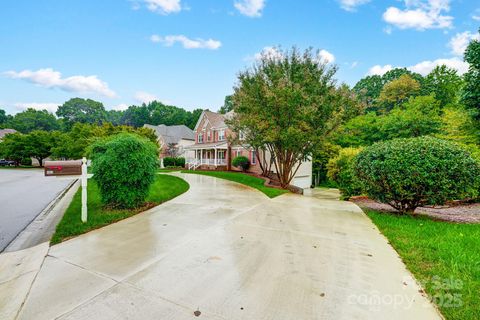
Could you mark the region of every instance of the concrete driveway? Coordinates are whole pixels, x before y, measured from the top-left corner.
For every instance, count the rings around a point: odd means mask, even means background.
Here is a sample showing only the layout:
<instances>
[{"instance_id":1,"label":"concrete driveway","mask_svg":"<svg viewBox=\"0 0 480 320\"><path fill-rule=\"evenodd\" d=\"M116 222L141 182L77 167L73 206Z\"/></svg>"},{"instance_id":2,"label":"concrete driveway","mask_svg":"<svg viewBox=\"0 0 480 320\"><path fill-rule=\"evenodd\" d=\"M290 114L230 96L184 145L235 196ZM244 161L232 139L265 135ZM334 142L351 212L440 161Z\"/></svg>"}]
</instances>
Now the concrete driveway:
<instances>
[{"instance_id":1,"label":"concrete driveway","mask_svg":"<svg viewBox=\"0 0 480 320\"><path fill-rule=\"evenodd\" d=\"M34 218L69 185L72 181L58 179L53 177L45 178L42 169L0 169L0 252L2 252L7 246Z\"/></svg>"},{"instance_id":2,"label":"concrete driveway","mask_svg":"<svg viewBox=\"0 0 480 320\"><path fill-rule=\"evenodd\" d=\"M260 192L235 183L206 176L178 174L190 183L191 189L182 196L142 214L51 247L17 319L191 319L195 318L214 319L441 319L436 310L419 292L419 288L406 270L396 253L366 216L353 203L288 194L270 200Z\"/></svg>"}]
</instances>

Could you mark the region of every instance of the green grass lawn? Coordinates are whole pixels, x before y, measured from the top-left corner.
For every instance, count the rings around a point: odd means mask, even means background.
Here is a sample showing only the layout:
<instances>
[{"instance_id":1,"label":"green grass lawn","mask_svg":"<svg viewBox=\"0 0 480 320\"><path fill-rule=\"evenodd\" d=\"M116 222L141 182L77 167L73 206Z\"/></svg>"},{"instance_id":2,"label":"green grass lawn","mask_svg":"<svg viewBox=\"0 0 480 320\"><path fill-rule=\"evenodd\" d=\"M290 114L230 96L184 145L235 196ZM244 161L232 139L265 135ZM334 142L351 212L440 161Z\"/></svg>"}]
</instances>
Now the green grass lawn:
<instances>
[{"instance_id":1,"label":"green grass lawn","mask_svg":"<svg viewBox=\"0 0 480 320\"><path fill-rule=\"evenodd\" d=\"M408 268L422 284L429 295L436 302L446 319L464 320L469 319L480 319L480 224L456 224L431 220L426 217L415 217L394 215L363 209L387 238L400 255Z\"/></svg>"},{"instance_id":2,"label":"green grass lawn","mask_svg":"<svg viewBox=\"0 0 480 320\"><path fill-rule=\"evenodd\" d=\"M187 170L183 170L182 173L186 173L206 175L215 177L240 183L249 186L258 190L262 192L269 197L273 198L282 194L289 192L288 190L281 189L264 186L265 180L260 178L238 172L212 171Z\"/></svg>"},{"instance_id":3,"label":"green grass lawn","mask_svg":"<svg viewBox=\"0 0 480 320\"><path fill-rule=\"evenodd\" d=\"M88 222L82 223L80 218L81 212L81 189L78 190L60 222L57 226L56 231L51 240L51 244L55 244L67 239L107 225L126 218L169 200L185 192L189 189L189 184L181 178L167 175L157 175L155 181L152 185L144 207L132 210L108 210L103 208L101 201L100 193L97 185L93 179L89 180L87 189L88 199Z\"/></svg>"}]
</instances>

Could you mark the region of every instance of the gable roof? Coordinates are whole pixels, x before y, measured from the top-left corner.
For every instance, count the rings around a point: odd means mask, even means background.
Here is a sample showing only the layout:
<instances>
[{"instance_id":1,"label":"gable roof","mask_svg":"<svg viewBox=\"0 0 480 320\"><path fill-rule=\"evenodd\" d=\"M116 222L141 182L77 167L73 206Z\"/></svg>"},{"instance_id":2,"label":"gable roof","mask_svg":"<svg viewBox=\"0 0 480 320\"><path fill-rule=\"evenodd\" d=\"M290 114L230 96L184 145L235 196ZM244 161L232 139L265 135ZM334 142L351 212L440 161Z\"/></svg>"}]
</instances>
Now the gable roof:
<instances>
[{"instance_id":1,"label":"gable roof","mask_svg":"<svg viewBox=\"0 0 480 320\"><path fill-rule=\"evenodd\" d=\"M13 133L16 133L17 131L13 129L0 129L0 139L3 139L5 135Z\"/></svg>"},{"instance_id":2,"label":"gable roof","mask_svg":"<svg viewBox=\"0 0 480 320\"><path fill-rule=\"evenodd\" d=\"M213 112L208 110L204 110L198 120L196 125L194 129L195 131L197 130L200 123L204 117L205 117L208 122L209 122L213 129L215 129L224 128L228 126L225 124L225 120L229 118L232 111L226 114L222 114Z\"/></svg>"},{"instance_id":3,"label":"gable roof","mask_svg":"<svg viewBox=\"0 0 480 320\"><path fill-rule=\"evenodd\" d=\"M154 130L156 135L164 141L164 143L177 143L182 139L186 140L190 140L195 141L195 135L193 131L185 125L181 125L167 126L163 124L157 126L146 124L143 126Z\"/></svg>"}]
</instances>

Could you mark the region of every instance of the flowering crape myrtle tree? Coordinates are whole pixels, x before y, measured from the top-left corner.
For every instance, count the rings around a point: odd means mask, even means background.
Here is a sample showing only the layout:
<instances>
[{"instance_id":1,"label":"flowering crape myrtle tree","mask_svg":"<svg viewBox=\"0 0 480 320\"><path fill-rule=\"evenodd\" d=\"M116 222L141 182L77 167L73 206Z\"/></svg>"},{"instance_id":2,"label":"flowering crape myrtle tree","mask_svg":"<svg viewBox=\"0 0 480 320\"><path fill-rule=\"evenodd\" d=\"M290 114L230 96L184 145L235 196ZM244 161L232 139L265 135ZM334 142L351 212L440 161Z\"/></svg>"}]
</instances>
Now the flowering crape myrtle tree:
<instances>
[{"instance_id":1,"label":"flowering crape myrtle tree","mask_svg":"<svg viewBox=\"0 0 480 320\"><path fill-rule=\"evenodd\" d=\"M303 161L310 157L317 146L341 123L358 112L358 106L351 91L344 85L337 87L334 77L337 67L328 65L321 59L319 53L309 49L302 53L296 48L286 51L276 47L275 54L264 52L251 69L241 72L238 77L238 83L234 89L233 104L235 114L229 123L237 133L241 132L245 142L256 148L263 147L270 152L281 187L287 187Z\"/></svg>"}]
</instances>

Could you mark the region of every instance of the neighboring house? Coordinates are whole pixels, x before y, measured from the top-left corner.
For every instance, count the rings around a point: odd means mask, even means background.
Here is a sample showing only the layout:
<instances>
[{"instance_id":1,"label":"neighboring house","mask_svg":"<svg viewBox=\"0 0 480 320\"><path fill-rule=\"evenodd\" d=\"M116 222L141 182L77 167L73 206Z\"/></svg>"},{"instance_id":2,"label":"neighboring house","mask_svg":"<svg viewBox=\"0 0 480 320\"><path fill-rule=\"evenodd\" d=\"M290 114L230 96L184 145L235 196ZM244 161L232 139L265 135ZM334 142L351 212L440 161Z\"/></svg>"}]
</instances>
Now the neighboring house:
<instances>
[{"instance_id":1,"label":"neighboring house","mask_svg":"<svg viewBox=\"0 0 480 320\"><path fill-rule=\"evenodd\" d=\"M17 131L13 129L0 129L0 142L2 141L5 135L10 134L18 132Z\"/></svg>"},{"instance_id":2,"label":"neighboring house","mask_svg":"<svg viewBox=\"0 0 480 320\"><path fill-rule=\"evenodd\" d=\"M163 158L168 157L174 155L178 157L191 158L194 156L193 151L187 150L185 148L195 143L195 135L193 130L184 125L180 125L168 126L162 124L157 126L146 124L145 123L144 127L152 129L155 133L158 139L159 144L161 148L160 159L162 159L161 163L163 168Z\"/></svg>"},{"instance_id":3,"label":"neighboring house","mask_svg":"<svg viewBox=\"0 0 480 320\"><path fill-rule=\"evenodd\" d=\"M193 151L193 158L187 157L187 169L220 170L240 170L231 165L231 160L237 156L244 156L248 158L251 164L248 171L254 173L260 174L262 172L255 153L255 150L247 145L235 145L230 143L227 138L232 136L232 130L226 125L225 120L233 116L233 111L226 114L221 114L205 110L201 114L197 123L194 129L195 135L195 144L188 146L187 149ZM302 163L291 183L293 185L302 188L310 188L312 180L312 165L310 160ZM259 156L262 159L266 158L269 159L270 155L262 152Z\"/></svg>"}]
</instances>

